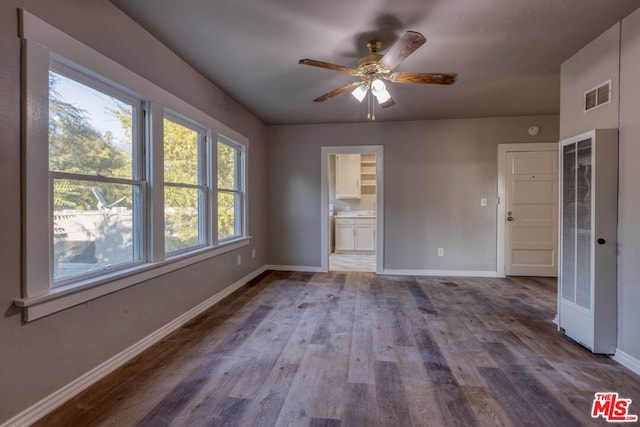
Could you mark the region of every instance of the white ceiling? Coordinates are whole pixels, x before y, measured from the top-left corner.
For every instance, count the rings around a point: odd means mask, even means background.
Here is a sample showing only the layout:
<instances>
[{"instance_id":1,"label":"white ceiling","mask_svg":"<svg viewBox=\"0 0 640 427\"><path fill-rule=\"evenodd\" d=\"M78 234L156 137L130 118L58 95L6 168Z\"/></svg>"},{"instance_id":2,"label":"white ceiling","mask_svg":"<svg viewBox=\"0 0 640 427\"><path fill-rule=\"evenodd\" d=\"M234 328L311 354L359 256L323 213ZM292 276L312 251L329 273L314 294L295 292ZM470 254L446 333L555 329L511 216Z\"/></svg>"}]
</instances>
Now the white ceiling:
<instances>
[{"instance_id":1,"label":"white ceiling","mask_svg":"<svg viewBox=\"0 0 640 427\"><path fill-rule=\"evenodd\" d=\"M298 64L299 59L310 58L353 67L358 57L366 53L366 41L371 38L382 38L387 47L406 30L418 31L426 36L427 42L395 70L401 71L458 73L458 82L452 86L389 83L389 90L396 102L394 107L377 112L377 120L405 120L547 114L559 113L559 71L561 63L616 22L639 6L636 0L251 0L111 0L119 7L200 72L232 96L267 124L346 122L365 121L367 103L359 104L348 92L320 104L311 100L355 79L348 75Z\"/></svg>"}]
</instances>

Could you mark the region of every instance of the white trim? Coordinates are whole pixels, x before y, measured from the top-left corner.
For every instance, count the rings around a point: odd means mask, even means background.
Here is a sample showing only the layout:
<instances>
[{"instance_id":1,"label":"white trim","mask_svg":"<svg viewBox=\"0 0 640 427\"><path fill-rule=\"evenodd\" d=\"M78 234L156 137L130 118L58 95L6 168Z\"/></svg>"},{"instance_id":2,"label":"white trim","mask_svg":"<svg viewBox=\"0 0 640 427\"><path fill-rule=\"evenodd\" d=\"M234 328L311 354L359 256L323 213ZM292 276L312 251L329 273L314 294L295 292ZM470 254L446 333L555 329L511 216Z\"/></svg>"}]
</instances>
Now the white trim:
<instances>
[{"instance_id":1,"label":"white trim","mask_svg":"<svg viewBox=\"0 0 640 427\"><path fill-rule=\"evenodd\" d=\"M328 181L329 155L336 154L376 154L376 273L381 275L384 268L384 146L380 145L361 145L357 146L321 146L321 210L320 214L321 222L321 272L329 272L329 243L331 230L329 228L329 194Z\"/></svg>"},{"instance_id":2,"label":"white trim","mask_svg":"<svg viewBox=\"0 0 640 427\"><path fill-rule=\"evenodd\" d=\"M267 270L283 271L302 272L323 273L325 272L322 267L310 266L306 266L284 265L266 265Z\"/></svg>"},{"instance_id":3,"label":"white trim","mask_svg":"<svg viewBox=\"0 0 640 427\"><path fill-rule=\"evenodd\" d=\"M640 376L640 360L617 348L614 355L609 357L613 360L632 371L636 374Z\"/></svg>"},{"instance_id":4,"label":"white trim","mask_svg":"<svg viewBox=\"0 0 640 427\"><path fill-rule=\"evenodd\" d=\"M505 277L500 275L495 271L477 271L455 270L424 270L402 269L384 269L382 274L389 275L423 276L439 276L462 277Z\"/></svg>"},{"instance_id":5,"label":"white trim","mask_svg":"<svg viewBox=\"0 0 640 427\"><path fill-rule=\"evenodd\" d=\"M57 408L120 367L183 325L246 284L253 279L267 270L267 266L263 266L250 273L234 283L186 312L139 341L71 382L5 422L1 427L27 426L32 424Z\"/></svg>"},{"instance_id":6,"label":"white trim","mask_svg":"<svg viewBox=\"0 0 640 427\"><path fill-rule=\"evenodd\" d=\"M497 259L496 270L502 278L505 276L506 242L505 212L506 208L506 160L508 152L556 151L558 151L559 143L510 143L508 144L498 144L498 181L497 194L498 200L496 222L497 220Z\"/></svg>"},{"instance_id":7,"label":"white trim","mask_svg":"<svg viewBox=\"0 0 640 427\"><path fill-rule=\"evenodd\" d=\"M77 282L71 285L52 289L50 292L33 297L16 299L13 301L16 306L25 308L24 321L29 322L56 312L122 289L187 266L249 245L250 238L248 237L213 248L206 248L187 255L182 254L179 258L175 259L170 258L160 262L144 264L125 271L120 270L110 275L106 275L99 280L92 277L88 281L92 284L85 284L81 282Z\"/></svg>"}]
</instances>

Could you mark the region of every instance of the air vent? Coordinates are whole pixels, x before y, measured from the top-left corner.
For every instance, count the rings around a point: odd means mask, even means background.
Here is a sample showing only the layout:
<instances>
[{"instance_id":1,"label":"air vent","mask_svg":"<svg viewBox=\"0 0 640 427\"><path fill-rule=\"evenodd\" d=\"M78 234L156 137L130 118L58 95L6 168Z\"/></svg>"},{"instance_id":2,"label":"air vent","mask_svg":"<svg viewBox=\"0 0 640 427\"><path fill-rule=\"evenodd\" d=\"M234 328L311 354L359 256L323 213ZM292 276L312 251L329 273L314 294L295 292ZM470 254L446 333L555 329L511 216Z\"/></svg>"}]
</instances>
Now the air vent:
<instances>
[{"instance_id":1,"label":"air vent","mask_svg":"<svg viewBox=\"0 0 640 427\"><path fill-rule=\"evenodd\" d=\"M584 112L587 112L605 105L611 103L611 85L612 81L608 80L600 85L585 92L584 95Z\"/></svg>"}]
</instances>

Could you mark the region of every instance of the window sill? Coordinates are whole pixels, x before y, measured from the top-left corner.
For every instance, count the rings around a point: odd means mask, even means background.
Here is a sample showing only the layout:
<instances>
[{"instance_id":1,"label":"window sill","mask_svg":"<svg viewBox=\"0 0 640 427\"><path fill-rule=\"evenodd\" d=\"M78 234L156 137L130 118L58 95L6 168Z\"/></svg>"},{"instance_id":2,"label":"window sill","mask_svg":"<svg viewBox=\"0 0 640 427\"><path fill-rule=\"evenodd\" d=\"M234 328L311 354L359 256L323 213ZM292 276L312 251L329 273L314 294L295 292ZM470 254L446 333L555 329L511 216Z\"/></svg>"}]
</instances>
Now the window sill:
<instances>
[{"instance_id":1,"label":"window sill","mask_svg":"<svg viewBox=\"0 0 640 427\"><path fill-rule=\"evenodd\" d=\"M29 322L65 309L117 291L185 267L249 245L251 237L249 236L222 243L215 247L209 247L190 252L186 254L180 254L156 263L148 263L102 276L55 288L44 294L26 298L15 299L14 304L19 307L25 308L24 321Z\"/></svg>"}]
</instances>

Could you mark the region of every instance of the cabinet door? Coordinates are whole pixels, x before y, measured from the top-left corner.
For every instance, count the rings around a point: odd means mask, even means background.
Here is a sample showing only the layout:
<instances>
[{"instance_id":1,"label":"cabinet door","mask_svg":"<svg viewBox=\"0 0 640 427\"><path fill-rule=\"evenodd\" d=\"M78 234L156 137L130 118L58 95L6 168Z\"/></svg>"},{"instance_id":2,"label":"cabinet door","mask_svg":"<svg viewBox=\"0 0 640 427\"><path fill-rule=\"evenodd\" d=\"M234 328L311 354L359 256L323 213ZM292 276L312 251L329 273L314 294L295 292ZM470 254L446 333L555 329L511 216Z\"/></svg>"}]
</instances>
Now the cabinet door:
<instances>
[{"instance_id":1,"label":"cabinet door","mask_svg":"<svg viewBox=\"0 0 640 427\"><path fill-rule=\"evenodd\" d=\"M335 229L335 251L346 250L354 250L355 246L354 225L350 224L336 224Z\"/></svg>"},{"instance_id":2,"label":"cabinet door","mask_svg":"<svg viewBox=\"0 0 640 427\"><path fill-rule=\"evenodd\" d=\"M355 225L356 243L356 250L365 251L375 251L375 227L371 225Z\"/></svg>"},{"instance_id":3,"label":"cabinet door","mask_svg":"<svg viewBox=\"0 0 640 427\"><path fill-rule=\"evenodd\" d=\"M336 155L336 199L359 199L361 194L360 187L360 154L342 154L340 155Z\"/></svg>"}]
</instances>

